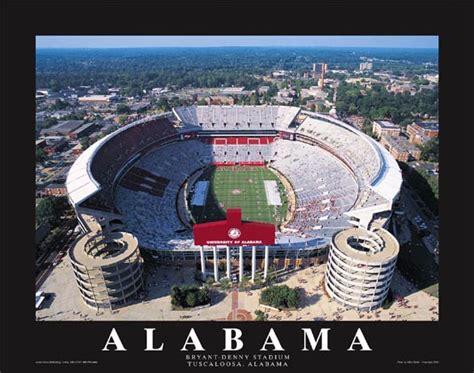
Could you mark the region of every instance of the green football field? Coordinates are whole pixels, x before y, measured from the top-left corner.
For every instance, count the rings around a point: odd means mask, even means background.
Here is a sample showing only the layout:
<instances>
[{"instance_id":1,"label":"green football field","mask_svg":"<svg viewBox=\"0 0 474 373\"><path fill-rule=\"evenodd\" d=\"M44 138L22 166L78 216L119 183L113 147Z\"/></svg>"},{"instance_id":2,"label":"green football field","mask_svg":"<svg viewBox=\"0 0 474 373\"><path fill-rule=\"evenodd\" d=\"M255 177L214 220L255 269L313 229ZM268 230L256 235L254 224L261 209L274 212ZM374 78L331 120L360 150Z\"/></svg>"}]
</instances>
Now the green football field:
<instances>
[{"instance_id":1,"label":"green football field","mask_svg":"<svg viewBox=\"0 0 474 373\"><path fill-rule=\"evenodd\" d=\"M284 187L277 176L270 170L264 167L252 167L242 166L220 167L211 166L199 177L198 181L209 181L209 184L205 206L194 206L190 205L191 197L189 199L189 206L196 223L211 221L221 220L225 219L225 212L227 208L242 208L242 220L272 223L278 225L283 221L287 213L288 203ZM282 206L274 206L268 205L265 190L264 180L276 180L279 189Z\"/></svg>"}]
</instances>

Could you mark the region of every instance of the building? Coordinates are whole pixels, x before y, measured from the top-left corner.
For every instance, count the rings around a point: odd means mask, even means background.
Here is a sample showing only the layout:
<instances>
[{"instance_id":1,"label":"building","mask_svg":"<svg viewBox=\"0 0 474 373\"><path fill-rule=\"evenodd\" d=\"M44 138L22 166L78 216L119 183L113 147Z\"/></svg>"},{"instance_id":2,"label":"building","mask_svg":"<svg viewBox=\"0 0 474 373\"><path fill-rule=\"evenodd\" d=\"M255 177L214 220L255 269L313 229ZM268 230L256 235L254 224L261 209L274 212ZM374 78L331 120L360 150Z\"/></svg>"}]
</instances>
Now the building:
<instances>
[{"instance_id":1,"label":"building","mask_svg":"<svg viewBox=\"0 0 474 373\"><path fill-rule=\"evenodd\" d=\"M67 192L66 188L64 183L51 183L44 188L44 194L50 196L65 196Z\"/></svg>"},{"instance_id":2,"label":"building","mask_svg":"<svg viewBox=\"0 0 474 373\"><path fill-rule=\"evenodd\" d=\"M338 232L333 236L330 249L325 277L325 289L332 298L343 305L363 311L369 311L381 307L388 294L399 251L399 243L392 234L381 228L373 231L360 228L350 228Z\"/></svg>"},{"instance_id":3,"label":"building","mask_svg":"<svg viewBox=\"0 0 474 373\"><path fill-rule=\"evenodd\" d=\"M293 100L294 96L296 93L297 92L291 89L282 89L277 92L277 96L275 97L275 101L279 103L286 104L290 104Z\"/></svg>"},{"instance_id":4,"label":"building","mask_svg":"<svg viewBox=\"0 0 474 373\"><path fill-rule=\"evenodd\" d=\"M212 95L214 96L209 96L204 98L204 101L209 105L233 105L235 100L232 96L218 95Z\"/></svg>"},{"instance_id":5,"label":"building","mask_svg":"<svg viewBox=\"0 0 474 373\"><path fill-rule=\"evenodd\" d=\"M38 139L40 140L36 140L35 143L37 149L42 149L46 147L47 145L47 143L45 139Z\"/></svg>"},{"instance_id":6,"label":"building","mask_svg":"<svg viewBox=\"0 0 474 373\"><path fill-rule=\"evenodd\" d=\"M46 144L47 145L43 148L45 152L49 155L58 153L65 149L67 146L67 142L65 138L60 136L51 136L45 138Z\"/></svg>"},{"instance_id":7,"label":"building","mask_svg":"<svg viewBox=\"0 0 474 373\"><path fill-rule=\"evenodd\" d=\"M432 138L435 138L439 136L439 124L435 122L414 122L407 126L407 132L409 136L410 143L417 144L422 144Z\"/></svg>"},{"instance_id":8,"label":"building","mask_svg":"<svg viewBox=\"0 0 474 373\"><path fill-rule=\"evenodd\" d=\"M391 154L395 159L399 161L406 162L413 159L418 160L421 158L421 151L418 147L411 143L409 141L406 137L402 136L381 136L380 142Z\"/></svg>"},{"instance_id":9,"label":"building","mask_svg":"<svg viewBox=\"0 0 474 373\"><path fill-rule=\"evenodd\" d=\"M91 123L86 123L81 126L69 134L69 138L75 140L89 135L98 129L98 127L99 127L97 122L89 122Z\"/></svg>"},{"instance_id":10,"label":"building","mask_svg":"<svg viewBox=\"0 0 474 373\"><path fill-rule=\"evenodd\" d=\"M59 119L58 120L62 118L71 114L72 114L73 111L71 110L58 110L56 111L49 116L57 119Z\"/></svg>"},{"instance_id":11,"label":"building","mask_svg":"<svg viewBox=\"0 0 474 373\"><path fill-rule=\"evenodd\" d=\"M167 88L155 87L157 88L152 88L151 93L152 95L157 96L170 92L171 91Z\"/></svg>"},{"instance_id":12,"label":"building","mask_svg":"<svg viewBox=\"0 0 474 373\"><path fill-rule=\"evenodd\" d=\"M404 93L406 92L411 94L412 95L416 94L417 90L411 83L403 83L393 82L386 87L389 92L398 93Z\"/></svg>"},{"instance_id":13,"label":"building","mask_svg":"<svg viewBox=\"0 0 474 373\"><path fill-rule=\"evenodd\" d=\"M108 103L113 101L117 99L118 97L117 95L113 94L109 95L92 95L79 97L79 102L84 103Z\"/></svg>"},{"instance_id":14,"label":"building","mask_svg":"<svg viewBox=\"0 0 474 373\"><path fill-rule=\"evenodd\" d=\"M424 74L423 77L425 79L432 83L437 84L438 84L439 80L439 74Z\"/></svg>"},{"instance_id":15,"label":"building","mask_svg":"<svg viewBox=\"0 0 474 373\"><path fill-rule=\"evenodd\" d=\"M373 85L381 84L383 83L379 80L375 79L364 76L365 77L358 77L350 78L345 81L348 83L355 84L359 84L360 86L365 88L372 89Z\"/></svg>"},{"instance_id":16,"label":"building","mask_svg":"<svg viewBox=\"0 0 474 373\"><path fill-rule=\"evenodd\" d=\"M76 145L71 149L72 154L76 156L80 155L81 154L83 150L82 151L82 146L80 143Z\"/></svg>"},{"instance_id":17,"label":"building","mask_svg":"<svg viewBox=\"0 0 474 373\"><path fill-rule=\"evenodd\" d=\"M36 94L39 94L45 96L49 96L51 92L49 89L37 89L36 92Z\"/></svg>"},{"instance_id":18,"label":"building","mask_svg":"<svg viewBox=\"0 0 474 373\"><path fill-rule=\"evenodd\" d=\"M327 107L325 101L320 99L311 99L306 101L305 107L309 110L313 111L318 112L322 111Z\"/></svg>"},{"instance_id":19,"label":"building","mask_svg":"<svg viewBox=\"0 0 474 373\"><path fill-rule=\"evenodd\" d=\"M288 71L284 70L280 70L272 72L272 74L271 74L273 78L283 78L288 75Z\"/></svg>"},{"instance_id":20,"label":"building","mask_svg":"<svg viewBox=\"0 0 474 373\"><path fill-rule=\"evenodd\" d=\"M68 120L66 121L61 121L57 124L49 128L42 129L39 133L43 136L67 136L69 135L84 124L84 120Z\"/></svg>"},{"instance_id":21,"label":"building","mask_svg":"<svg viewBox=\"0 0 474 373\"><path fill-rule=\"evenodd\" d=\"M365 121L365 118L361 116L353 115L351 115L345 119L346 122L352 126L360 130L363 128L363 125Z\"/></svg>"},{"instance_id":22,"label":"building","mask_svg":"<svg viewBox=\"0 0 474 373\"><path fill-rule=\"evenodd\" d=\"M123 232L112 232L102 234L90 233L79 238L69 250L69 257L81 297L87 306L97 309L103 308L114 309L127 304L138 298L144 286L142 262L137 239L129 233Z\"/></svg>"},{"instance_id":23,"label":"building","mask_svg":"<svg viewBox=\"0 0 474 373\"><path fill-rule=\"evenodd\" d=\"M136 113L142 112L146 110L150 107L150 103L148 102L140 102L130 105L130 110L133 112L138 112Z\"/></svg>"},{"instance_id":24,"label":"building","mask_svg":"<svg viewBox=\"0 0 474 373\"><path fill-rule=\"evenodd\" d=\"M259 276L265 268L265 256L268 255L268 268L281 268L292 269L321 263L325 260L334 231L351 227L355 222L366 230L384 213L389 216L402 184L400 168L395 160L383 146L349 125L326 114L304 111L298 107L271 105L193 105L173 108L170 112L144 118L121 128L91 145L73 163L66 181L69 202L73 205L83 232L110 232L124 224L139 241L141 250L149 259L164 263L181 263L200 267L202 273L219 278L228 267L220 268L222 263L228 263L228 253L233 267L238 263L239 275L243 258L245 271L253 267ZM197 246L191 235L186 233L177 241L177 232L191 224L193 217L186 208L186 203L193 203L194 196L190 190L178 195L179 188L205 167L252 166L264 167L271 163L280 172L290 203L288 224L280 226L272 245L250 240L240 243L246 246L241 250L220 241ZM316 202L305 209L296 209L296 201L302 197ZM157 159L147 171L142 165L152 159ZM122 180L127 185L122 188L117 187ZM336 206L339 213L332 214Z\"/></svg>"},{"instance_id":25,"label":"building","mask_svg":"<svg viewBox=\"0 0 474 373\"><path fill-rule=\"evenodd\" d=\"M387 121L382 121L384 120L380 121L373 121L372 133L376 135L379 138L383 136L399 136L400 134L400 126L394 124L394 123Z\"/></svg>"},{"instance_id":26,"label":"building","mask_svg":"<svg viewBox=\"0 0 474 373\"><path fill-rule=\"evenodd\" d=\"M359 70L361 71L370 70L374 69L373 68L373 63L371 62L363 62L361 63L360 64Z\"/></svg>"},{"instance_id":27,"label":"building","mask_svg":"<svg viewBox=\"0 0 474 373\"><path fill-rule=\"evenodd\" d=\"M226 87L221 90L221 94L226 95L240 95L245 93L244 91L244 87Z\"/></svg>"},{"instance_id":28,"label":"building","mask_svg":"<svg viewBox=\"0 0 474 373\"><path fill-rule=\"evenodd\" d=\"M312 86L308 89L304 89L306 88L301 89L301 96L302 98L311 97L311 96L315 98L315 99L324 100L328 95L327 93L323 91L320 87L316 86Z\"/></svg>"},{"instance_id":29,"label":"building","mask_svg":"<svg viewBox=\"0 0 474 373\"><path fill-rule=\"evenodd\" d=\"M312 70L314 80L315 79L317 79L321 77L324 77L324 75L328 70L328 65L325 63L313 63Z\"/></svg>"}]
</instances>

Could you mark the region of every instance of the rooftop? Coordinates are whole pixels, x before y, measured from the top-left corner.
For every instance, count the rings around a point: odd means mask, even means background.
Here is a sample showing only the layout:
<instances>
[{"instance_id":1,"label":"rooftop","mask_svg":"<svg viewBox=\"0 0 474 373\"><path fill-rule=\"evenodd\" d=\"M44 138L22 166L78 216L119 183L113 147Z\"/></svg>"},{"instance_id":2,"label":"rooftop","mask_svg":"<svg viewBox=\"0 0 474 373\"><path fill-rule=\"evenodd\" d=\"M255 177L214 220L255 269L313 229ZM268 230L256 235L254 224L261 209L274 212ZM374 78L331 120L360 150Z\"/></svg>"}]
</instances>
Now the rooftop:
<instances>
[{"instance_id":1,"label":"rooftop","mask_svg":"<svg viewBox=\"0 0 474 373\"><path fill-rule=\"evenodd\" d=\"M403 136L399 136L395 137L391 136L386 136L388 137L383 137L384 140L399 151L414 151L419 150L417 146L413 144L411 144L407 138Z\"/></svg>"},{"instance_id":2,"label":"rooftop","mask_svg":"<svg viewBox=\"0 0 474 373\"><path fill-rule=\"evenodd\" d=\"M399 244L392 234L381 228L374 231L370 231L362 228L350 228L336 233L333 238L333 243L341 253L354 260L366 263L381 263L389 261L398 255L399 249ZM350 241L357 242L363 249L359 249Z\"/></svg>"},{"instance_id":3,"label":"rooftop","mask_svg":"<svg viewBox=\"0 0 474 373\"><path fill-rule=\"evenodd\" d=\"M426 130L439 130L439 124L436 122L415 122L415 124Z\"/></svg>"},{"instance_id":4,"label":"rooftop","mask_svg":"<svg viewBox=\"0 0 474 373\"><path fill-rule=\"evenodd\" d=\"M89 122L91 123L86 123L74 130L72 133L76 134L79 133L84 130L92 126L94 126L98 124L97 122Z\"/></svg>"},{"instance_id":5,"label":"rooftop","mask_svg":"<svg viewBox=\"0 0 474 373\"><path fill-rule=\"evenodd\" d=\"M389 121L382 120L380 121L376 121L374 122L381 126L379 127L386 128L399 128L399 126Z\"/></svg>"},{"instance_id":6,"label":"rooftop","mask_svg":"<svg viewBox=\"0 0 474 373\"><path fill-rule=\"evenodd\" d=\"M123 232L113 232L104 236L93 233L86 234L76 241L69 251L69 255L74 262L89 268L108 266L124 260L131 256L138 249L138 242L136 238L129 233Z\"/></svg>"},{"instance_id":7,"label":"rooftop","mask_svg":"<svg viewBox=\"0 0 474 373\"><path fill-rule=\"evenodd\" d=\"M84 122L83 120L68 120L66 121L61 121L57 124L52 127L46 129L42 129L41 132L42 134L59 133L63 134L67 134L75 130L81 126Z\"/></svg>"},{"instance_id":8,"label":"rooftop","mask_svg":"<svg viewBox=\"0 0 474 373\"><path fill-rule=\"evenodd\" d=\"M65 184L63 183L51 183L46 186L47 189L56 188L65 188Z\"/></svg>"}]
</instances>

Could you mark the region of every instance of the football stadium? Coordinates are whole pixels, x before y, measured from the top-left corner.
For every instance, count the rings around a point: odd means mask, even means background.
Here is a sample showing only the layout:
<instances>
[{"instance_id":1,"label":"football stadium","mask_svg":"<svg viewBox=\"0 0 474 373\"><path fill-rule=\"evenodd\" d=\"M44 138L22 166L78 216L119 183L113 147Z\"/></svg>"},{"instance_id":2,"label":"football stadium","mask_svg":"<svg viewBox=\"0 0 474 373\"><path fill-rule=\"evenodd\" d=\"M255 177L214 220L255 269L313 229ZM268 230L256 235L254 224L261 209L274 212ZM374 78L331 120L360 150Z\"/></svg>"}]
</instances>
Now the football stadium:
<instances>
[{"instance_id":1,"label":"football stadium","mask_svg":"<svg viewBox=\"0 0 474 373\"><path fill-rule=\"evenodd\" d=\"M339 302L360 309L372 309L381 305L387 294L398 251L396 239L385 229L391 217L393 204L400 192L402 177L397 163L384 147L350 125L327 114L310 112L288 106L208 106L175 107L172 111L134 122L97 141L83 152L72 166L66 180L68 198L75 210L84 235L101 235L105 237L119 232L135 237L144 260L198 266L204 280L208 277L218 280L236 275L264 279L273 271L312 266L328 261L325 285L327 293ZM195 245L193 227L226 220L228 209L238 209L242 222L264 223L275 227L274 244L233 245ZM124 304L139 291L135 271L133 275L118 259L114 262L120 281L117 290L104 290L100 295L108 294L102 303L112 307ZM74 272L79 283L90 276L77 265ZM84 287L84 298L95 299L94 289ZM241 232L230 228L228 237L237 238ZM72 252L77 254L80 237Z\"/></svg>"}]
</instances>

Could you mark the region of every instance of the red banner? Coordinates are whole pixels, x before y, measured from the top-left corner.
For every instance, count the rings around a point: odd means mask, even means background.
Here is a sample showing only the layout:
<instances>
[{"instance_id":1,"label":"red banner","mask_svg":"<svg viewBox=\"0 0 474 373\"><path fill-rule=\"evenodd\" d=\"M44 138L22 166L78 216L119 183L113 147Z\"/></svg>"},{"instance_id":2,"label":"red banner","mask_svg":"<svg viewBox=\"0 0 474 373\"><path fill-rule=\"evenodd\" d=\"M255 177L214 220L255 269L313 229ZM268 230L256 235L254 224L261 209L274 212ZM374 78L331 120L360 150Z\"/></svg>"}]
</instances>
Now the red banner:
<instances>
[{"instance_id":1,"label":"red banner","mask_svg":"<svg viewBox=\"0 0 474 373\"><path fill-rule=\"evenodd\" d=\"M275 244L275 226L271 224L255 222L242 222L241 215L241 209L233 209L229 208L227 211L227 219L223 221L212 222L193 225L194 245L204 245L213 246L217 245L236 246L271 245Z\"/></svg>"}]
</instances>

